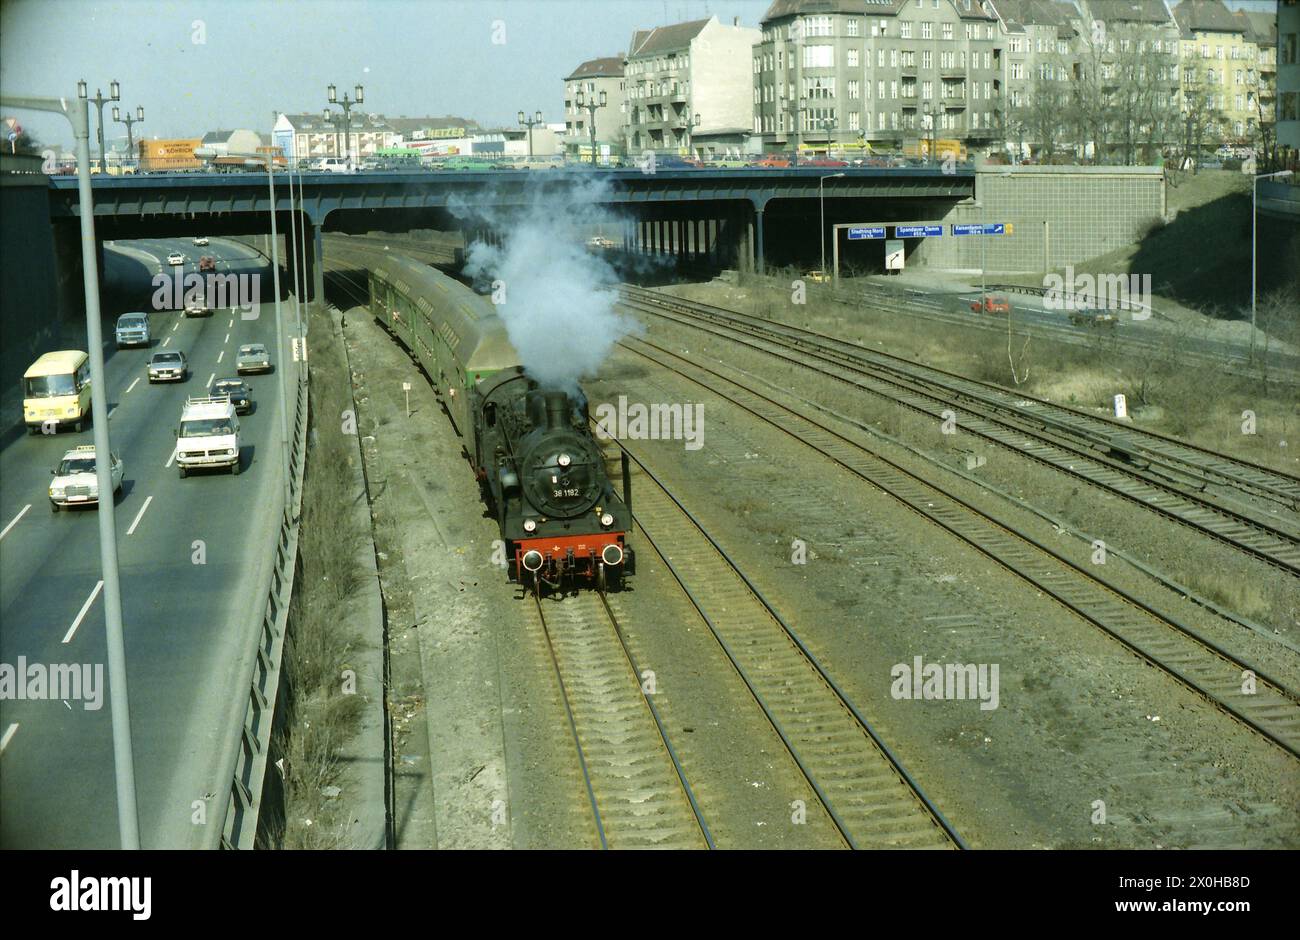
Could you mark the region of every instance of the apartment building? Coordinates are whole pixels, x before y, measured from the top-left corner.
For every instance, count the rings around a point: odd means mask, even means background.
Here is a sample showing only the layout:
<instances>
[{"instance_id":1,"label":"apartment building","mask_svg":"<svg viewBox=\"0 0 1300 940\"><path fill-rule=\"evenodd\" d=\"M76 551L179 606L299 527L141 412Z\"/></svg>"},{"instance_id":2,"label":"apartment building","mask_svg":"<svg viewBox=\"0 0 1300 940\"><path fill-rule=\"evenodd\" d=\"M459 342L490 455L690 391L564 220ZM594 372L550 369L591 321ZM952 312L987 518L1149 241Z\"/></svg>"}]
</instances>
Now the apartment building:
<instances>
[{"instance_id":1,"label":"apartment building","mask_svg":"<svg viewBox=\"0 0 1300 940\"><path fill-rule=\"evenodd\" d=\"M1077 69L1079 32L1083 27L1080 12L1073 2L1062 0L989 0L998 18L1005 45L1005 92L1008 144L1013 144L1023 158L1057 141L1044 139L1055 134L1054 123L1058 126L1070 95L1070 80Z\"/></svg>"},{"instance_id":2,"label":"apartment building","mask_svg":"<svg viewBox=\"0 0 1300 940\"><path fill-rule=\"evenodd\" d=\"M625 55L621 52L615 56L596 58L583 62L564 79L564 148L572 155L590 154L592 121L595 122L597 147L608 147L611 153L626 153L624 126L626 119ZM595 104L594 114L587 106ZM601 106L601 95L606 103Z\"/></svg>"},{"instance_id":3,"label":"apartment building","mask_svg":"<svg viewBox=\"0 0 1300 940\"><path fill-rule=\"evenodd\" d=\"M625 73L627 99L624 130L632 155L648 151L685 155L742 148L752 119L750 64L752 50L760 35L759 30L734 23L725 26L715 17L634 32L627 55Z\"/></svg>"},{"instance_id":4,"label":"apartment building","mask_svg":"<svg viewBox=\"0 0 1300 940\"><path fill-rule=\"evenodd\" d=\"M395 146L403 137L382 115L369 114L353 110L347 131L341 121L327 121L320 112L309 114L279 113L272 131L272 139L290 161L313 160L328 156L347 156L349 151L354 160L372 156L380 149Z\"/></svg>"},{"instance_id":5,"label":"apartment building","mask_svg":"<svg viewBox=\"0 0 1300 940\"><path fill-rule=\"evenodd\" d=\"M1209 112L1206 130L1211 139L1243 144L1256 142L1260 126L1260 114L1263 103L1261 92L1262 81L1256 28L1248 16L1234 14L1219 0L1183 0L1172 10L1180 29L1181 51L1181 86L1186 108L1196 108L1198 100ZM1275 76L1269 75L1270 86Z\"/></svg>"},{"instance_id":6,"label":"apartment building","mask_svg":"<svg viewBox=\"0 0 1300 940\"><path fill-rule=\"evenodd\" d=\"M1288 148L1293 155L1300 147L1300 48L1300 0L1280 0L1277 17L1277 68L1276 79L1277 113L1276 137L1278 146Z\"/></svg>"},{"instance_id":7,"label":"apartment building","mask_svg":"<svg viewBox=\"0 0 1300 940\"><path fill-rule=\"evenodd\" d=\"M898 147L906 140L932 136L984 146L1002 138L1006 118L1004 44L999 21L990 0L775 0L761 21L761 40L753 51L754 132L762 137L764 149L841 150L872 146Z\"/></svg>"}]
</instances>

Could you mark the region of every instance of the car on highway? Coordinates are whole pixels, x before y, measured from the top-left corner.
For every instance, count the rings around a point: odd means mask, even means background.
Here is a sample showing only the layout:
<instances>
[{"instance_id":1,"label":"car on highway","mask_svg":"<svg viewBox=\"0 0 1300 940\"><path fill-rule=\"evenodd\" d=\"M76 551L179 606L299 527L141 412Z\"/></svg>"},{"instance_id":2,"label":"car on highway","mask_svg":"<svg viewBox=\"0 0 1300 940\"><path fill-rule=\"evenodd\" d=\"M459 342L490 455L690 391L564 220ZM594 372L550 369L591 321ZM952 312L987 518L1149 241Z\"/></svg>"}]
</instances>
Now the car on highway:
<instances>
[{"instance_id":1,"label":"car on highway","mask_svg":"<svg viewBox=\"0 0 1300 940\"><path fill-rule=\"evenodd\" d=\"M236 359L236 370L239 375L255 372L265 372L270 371L271 366L269 354L264 344L247 344L239 347Z\"/></svg>"},{"instance_id":2,"label":"car on highway","mask_svg":"<svg viewBox=\"0 0 1300 940\"><path fill-rule=\"evenodd\" d=\"M185 317L200 317L212 315L213 311L203 300L192 300L185 303L184 312Z\"/></svg>"},{"instance_id":3,"label":"car on highway","mask_svg":"<svg viewBox=\"0 0 1300 940\"><path fill-rule=\"evenodd\" d=\"M1100 328L1111 329L1117 324L1118 318L1114 312L1106 308L1086 307L1080 307L1069 311L1069 319L1072 325L1090 328Z\"/></svg>"},{"instance_id":4,"label":"car on highway","mask_svg":"<svg viewBox=\"0 0 1300 940\"><path fill-rule=\"evenodd\" d=\"M151 341L149 323L147 314L140 312L129 312L123 314L118 318L115 328L115 337L117 348L140 345L149 346Z\"/></svg>"},{"instance_id":5,"label":"car on highway","mask_svg":"<svg viewBox=\"0 0 1300 940\"><path fill-rule=\"evenodd\" d=\"M182 381L188 376L188 364L184 353L180 351L159 351L153 355L148 365L148 380L151 384L160 381Z\"/></svg>"},{"instance_id":6,"label":"car on highway","mask_svg":"<svg viewBox=\"0 0 1300 940\"><path fill-rule=\"evenodd\" d=\"M342 157L323 157L310 167L316 171L322 172L345 173L353 172L346 158Z\"/></svg>"},{"instance_id":7,"label":"car on highway","mask_svg":"<svg viewBox=\"0 0 1300 940\"><path fill-rule=\"evenodd\" d=\"M1006 297L994 295L985 295L981 298L977 298L970 303L971 311L991 314L1009 313L1010 309L1009 303Z\"/></svg>"},{"instance_id":8,"label":"car on highway","mask_svg":"<svg viewBox=\"0 0 1300 940\"><path fill-rule=\"evenodd\" d=\"M184 479L191 471L203 469L228 468L232 475L239 475L241 468L240 425L234 404L227 396L205 396L187 399L176 434L177 441L175 455L179 476Z\"/></svg>"},{"instance_id":9,"label":"car on highway","mask_svg":"<svg viewBox=\"0 0 1300 940\"><path fill-rule=\"evenodd\" d=\"M99 501L95 444L78 446L66 452L57 467L50 471L53 478L49 486L48 493L52 512L58 512L65 507L83 505L97 505ZM123 464L118 454L111 454L110 472L114 494L121 492L123 477Z\"/></svg>"},{"instance_id":10,"label":"car on highway","mask_svg":"<svg viewBox=\"0 0 1300 940\"><path fill-rule=\"evenodd\" d=\"M186 260L185 255L178 251L172 251L167 257L168 264L172 266L179 266L184 264Z\"/></svg>"},{"instance_id":11,"label":"car on highway","mask_svg":"<svg viewBox=\"0 0 1300 940\"><path fill-rule=\"evenodd\" d=\"M235 406L236 414L245 415L251 412L253 405L252 393L248 383L238 378L227 377L216 379L210 389L210 397L217 398L225 397Z\"/></svg>"},{"instance_id":12,"label":"car on highway","mask_svg":"<svg viewBox=\"0 0 1300 940\"><path fill-rule=\"evenodd\" d=\"M192 240L192 245L200 247L205 247L209 245L209 239L205 236L195 236Z\"/></svg>"}]
</instances>

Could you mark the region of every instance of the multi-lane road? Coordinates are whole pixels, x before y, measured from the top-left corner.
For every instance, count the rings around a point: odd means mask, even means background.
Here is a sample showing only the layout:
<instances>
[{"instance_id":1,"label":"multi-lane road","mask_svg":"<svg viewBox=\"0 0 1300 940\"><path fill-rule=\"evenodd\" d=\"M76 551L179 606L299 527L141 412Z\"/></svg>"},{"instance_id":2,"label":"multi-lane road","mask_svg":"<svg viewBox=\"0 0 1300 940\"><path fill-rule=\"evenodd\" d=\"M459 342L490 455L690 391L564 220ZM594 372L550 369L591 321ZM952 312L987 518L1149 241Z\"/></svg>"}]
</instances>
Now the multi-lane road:
<instances>
[{"instance_id":1,"label":"multi-lane road","mask_svg":"<svg viewBox=\"0 0 1300 940\"><path fill-rule=\"evenodd\" d=\"M227 796L215 779L233 707L248 696L237 684L250 633L257 629L279 501L278 379L274 373L249 377L256 403L253 413L241 419L243 474L200 474L181 480L174 460L175 432L185 397L204 394L212 377L232 376L238 344L261 341L274 351L274 316L268 303L251 319L227 308L193 320L173 311L150 312L152 347L118 350L106 329L106 390L113 448L125 462L124 488L116 503L124 626L142 846L185 847L202 844L206 825L221 827ZM90 431L13 437L0 455L0 664L82 664L104 666L99 709L77 700L0 700L0 846L117 848L118 836L96 509L51 513L47 493L51 470L68 448L93 440ZM160 239L123 246L147 268L179 246L195 265L201 252L235 260L238 268L262 263L248 247L214 239L208 249ZM158 349L185 351L192 371L184 383L149 385L145 363ZM297 363L275 363L290 369L291 388Z\"/></svg>"}]
</instances>

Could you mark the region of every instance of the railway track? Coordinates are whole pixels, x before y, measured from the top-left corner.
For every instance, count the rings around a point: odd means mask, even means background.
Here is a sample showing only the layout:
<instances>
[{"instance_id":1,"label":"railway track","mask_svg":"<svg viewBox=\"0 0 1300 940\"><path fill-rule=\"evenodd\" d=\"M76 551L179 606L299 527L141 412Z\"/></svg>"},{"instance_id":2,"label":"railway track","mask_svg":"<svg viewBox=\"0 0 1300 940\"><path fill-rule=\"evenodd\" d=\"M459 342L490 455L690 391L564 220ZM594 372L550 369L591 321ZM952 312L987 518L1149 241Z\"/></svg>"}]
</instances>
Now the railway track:
<instances>
[{"instance_id":1,"label":"railway track","mask_svg":"<svg viewBox=\"0 0 1300 940\"><path fill-rule=\"evenodd\" d=\"M746 687L845 842L850 848L964 848L966 844L792 627L739 568L729 554L625 442L616 442L638 467L641 483L633 511L644 544L657 553Z\"/></svg>"},{"instance_id":2,"label":"railway track","mask_svg":"<svg viewBox=\"0 0 1300 940\"><path fill-rule=\"evenodd\" d=\"M859 480L873 486L972 547L1122 644L1123 646L1294 757L1300 758L1300 694L1173 618L1096 573L1080 567L1011 524L948 493L931 482L876 453L796 406L786 405L756 387L702 365L646 340L624 339L623 347L746 411L815 452ZM1246 673L1254 683L1254 692L1246 692Z\"/></svg>"},{"instance_id":3,"label":"railway track","mask_svg":"<svg viewBox=\"0 0 1300 940\"><path fill-rule=\"evenodd\" d=\"M862 347L814 331L673 298L642 289L624 287L625 303L637 309L744 345L937 419L943 408L955 407L954 416L963 430L1119 496L1293 574L1300 574L1300 521L1243 505L1235 508L1224 499L1212 499L1204 490L1211 485L1231 488L1293 511L1300 503L1300 480L1256 465L1039 400L1016 396L999 388Z\"/></svg>"},{"instance_id":4,"label":"railway track","mask_svg":"<svg viewBox=\"0 0 1300 940\"><path fill-rule=\"evenodd\" d=\"M641 674L623 637L617 617L602 593L578 592L562 599L533 597L534 627L545 636L580 764L601 848L713 848L714 841L652 700L641 688Z\"/></svg>"}]
</instances>

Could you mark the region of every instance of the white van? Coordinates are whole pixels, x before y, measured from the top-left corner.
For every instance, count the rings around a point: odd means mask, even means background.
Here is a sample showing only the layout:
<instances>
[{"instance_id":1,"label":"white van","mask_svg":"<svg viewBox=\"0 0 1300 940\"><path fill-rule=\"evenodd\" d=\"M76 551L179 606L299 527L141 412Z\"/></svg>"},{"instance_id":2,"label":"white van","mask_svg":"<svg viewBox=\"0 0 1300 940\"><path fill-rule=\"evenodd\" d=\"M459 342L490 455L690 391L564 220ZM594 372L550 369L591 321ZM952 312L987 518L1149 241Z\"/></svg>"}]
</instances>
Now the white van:
<instances>
[{"instance_id":1,"label":"white van","mask_svg":"<svg viewBox=\"0 0 1300 940\"><path fill-rule=\"evenodd\" d=\"M232 475L240 474L240 425L236 409L228 397L199 397L186 399L177 433L176 460L180 477L185 478L190 471L209 468L229 468Z\"/></svg>"}]
</instances>

